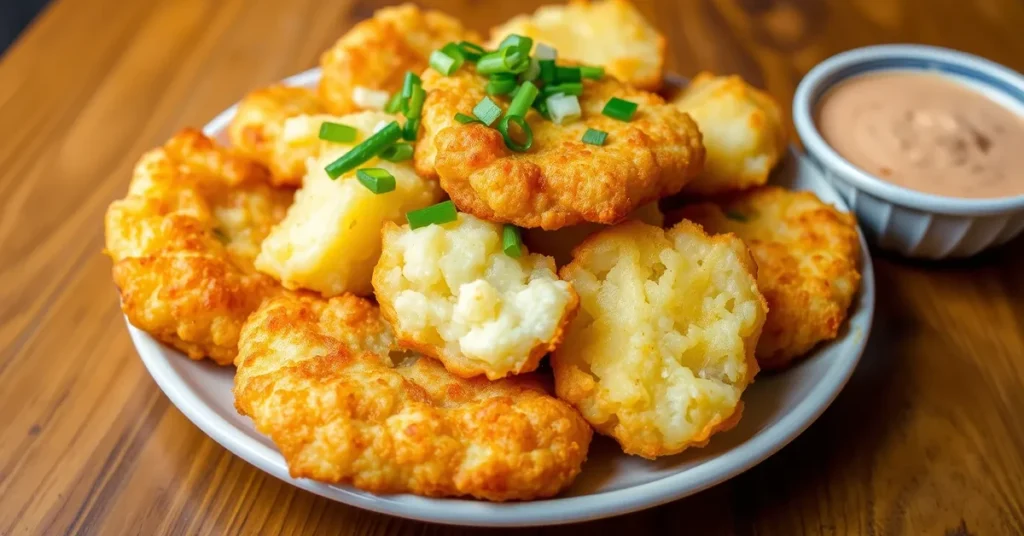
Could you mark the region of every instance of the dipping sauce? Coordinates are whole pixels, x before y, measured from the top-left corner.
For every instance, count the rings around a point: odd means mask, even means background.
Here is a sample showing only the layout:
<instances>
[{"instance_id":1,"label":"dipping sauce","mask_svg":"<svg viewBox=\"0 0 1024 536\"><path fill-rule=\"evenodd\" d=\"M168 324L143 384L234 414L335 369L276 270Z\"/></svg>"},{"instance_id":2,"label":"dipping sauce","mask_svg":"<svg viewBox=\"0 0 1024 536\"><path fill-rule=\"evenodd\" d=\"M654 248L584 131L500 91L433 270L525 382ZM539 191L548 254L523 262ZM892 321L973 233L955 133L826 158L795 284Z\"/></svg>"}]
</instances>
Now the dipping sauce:
<instances>
[{"instance_id":1,"label":"dipping sauce","mask_svg":"<svg viewBox=\"0 0 1024 536\"><path fill-rule=\"evenodd\" d=\"M832 88L819 100L816 118L818 130L829 145L852 164L888 182L925 193L962 198L994 198L1024 195L1024 118L968 86L937 74L908 71L887 71L858 76L844 81Z\"/></svg>"}]
</instances>

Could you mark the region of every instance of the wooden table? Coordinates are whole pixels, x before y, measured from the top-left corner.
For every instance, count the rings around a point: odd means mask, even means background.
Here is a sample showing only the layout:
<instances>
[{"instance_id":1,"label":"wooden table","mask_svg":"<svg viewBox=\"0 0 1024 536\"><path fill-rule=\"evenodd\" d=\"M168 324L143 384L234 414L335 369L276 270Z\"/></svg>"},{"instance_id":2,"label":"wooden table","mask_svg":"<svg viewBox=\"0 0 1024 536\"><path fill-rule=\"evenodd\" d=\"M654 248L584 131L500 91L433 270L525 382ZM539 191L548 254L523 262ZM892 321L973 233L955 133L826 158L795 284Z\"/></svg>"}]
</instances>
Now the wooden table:
<instances>
[{"instance_id":1,"label":"wooden table","mask_svg":"<svg viewBox=\"0 0 1024 536\"><path fill-rule=\"evenodd\" d=\"M353 534L460 533L464 531L372 514L321 499L263 474L208 439L173 407L148 376L128 339L102 250L101 217L108 202L123 195L134 160L184 125L201 125L250 89L315 65L320 50L383 2L235 0L56 0L0 62L0 394L0 534L83 532L100 534L221 533ZM927 264L876 254L879 306L869 348L851 383L822 418L790 446L745 475L693 497L649 511L574 528L635 533L650 530L696 534L1024 534L1024 239L969 261ZM778 96L786 107L800 76L820 60L847 48L883 42L924 42L972 52L1024 70L1024 3L1013 0L694 0L640 5L669 37L672 70L689 75L700 69L739 73ZM432 1L482 31L534 2Z\"/></svg>"}]
</instances>

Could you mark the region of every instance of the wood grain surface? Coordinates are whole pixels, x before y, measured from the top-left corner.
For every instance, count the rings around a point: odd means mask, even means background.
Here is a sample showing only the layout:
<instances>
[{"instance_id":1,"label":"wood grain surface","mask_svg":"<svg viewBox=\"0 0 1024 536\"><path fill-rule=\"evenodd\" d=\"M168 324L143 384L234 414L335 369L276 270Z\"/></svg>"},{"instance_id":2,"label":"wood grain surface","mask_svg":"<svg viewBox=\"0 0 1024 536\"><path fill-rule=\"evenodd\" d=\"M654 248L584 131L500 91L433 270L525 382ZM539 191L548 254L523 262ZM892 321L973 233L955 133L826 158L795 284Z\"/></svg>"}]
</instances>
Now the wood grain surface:
<instances>
[{"instance_id":1,"label":"wood grain surface","mask_svg":"<svg viewBox=\"0 0 1024 536\"><path fill-rule=\"evenodd\" d=\"M103 209L124 192L136 157L184 125L200 125L251 89L315 65L320 50L384 2L357 0L55 0L0 62L0 530L0 534L463 534L477 531L407 521L357 510L301 491L260 472L208 439L170 404L145 371L127 336L101 246ZM697 496L633 515L571 527L575 530L704 534L921 534L954 535L1024 534L1024 240L968 261L919 264L877 253L878 312L868 351L850 384L823 417L792 444L750 472ZM669 38L672 70L689 75L701 69L738 73L776 95L787 106L799 78L815 63L843 49L882 42L923 42L974 52L1019 70L1024 69L1024 2L1013 0L693 0L639 4ZM536 3L439 0L426 3L458 15L481 31Z\"/></svg>"}]
</instances>

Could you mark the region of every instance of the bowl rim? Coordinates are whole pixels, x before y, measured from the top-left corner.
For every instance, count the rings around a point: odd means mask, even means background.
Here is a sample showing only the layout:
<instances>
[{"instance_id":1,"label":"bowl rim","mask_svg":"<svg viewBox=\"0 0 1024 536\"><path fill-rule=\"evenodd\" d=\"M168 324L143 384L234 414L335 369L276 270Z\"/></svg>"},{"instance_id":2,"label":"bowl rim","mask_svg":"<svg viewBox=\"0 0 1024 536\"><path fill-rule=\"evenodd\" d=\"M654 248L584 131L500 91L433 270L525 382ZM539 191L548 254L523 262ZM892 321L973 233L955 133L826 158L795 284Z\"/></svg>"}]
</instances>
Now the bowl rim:
<instances>
[{"instance_id":1,"label":"bowl rim","mask_svg":"<svg viewBox=\"0 0 1024 536\"><path fill-rule=\"evenodd\" d=\"M794 125L801 140L809 155L822 166L827 168L841 179L864 191L893 203L927 212L955 215L993 215L1024 209L1024 194L1010 197L986 198L959 198L920 192L888 182L853 165L828 144L818 130L813 117L814 106L827 89L842 79L860 75L865 71L851 73L837 80L833 75L852 66L865 65L878 60L914 60L930 62L937 66L954 66L963 71L976 73L999 81L1024 93L1024 76L1000 64L975 55L947 48L914 44L888 44L857 48L834 55L813 67L798 84L792 103ZM888 70L923 70L908 66L880 67L867 71ZM993 86L994 91L1007 92Z\"/></svg>"}]
</instances>

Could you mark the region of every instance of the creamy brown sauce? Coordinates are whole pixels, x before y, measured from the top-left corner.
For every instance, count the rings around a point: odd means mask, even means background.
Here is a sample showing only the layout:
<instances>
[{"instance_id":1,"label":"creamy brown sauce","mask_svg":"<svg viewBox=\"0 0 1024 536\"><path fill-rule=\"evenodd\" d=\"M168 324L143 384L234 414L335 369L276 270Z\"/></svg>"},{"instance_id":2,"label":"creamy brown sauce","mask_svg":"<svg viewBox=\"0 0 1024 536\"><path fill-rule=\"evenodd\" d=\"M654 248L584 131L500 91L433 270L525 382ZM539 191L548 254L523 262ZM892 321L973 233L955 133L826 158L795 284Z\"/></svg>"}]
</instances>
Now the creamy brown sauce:
<instances>
[{"instance_id":1,"label":"creamy brown sauce","mask_svg":"<svg viewBox=\"0 0 1024 536\"><path fill-rule=\"evenodd\" d=\"M817 127L827 143L852 164L888 182L922 192L958 198L992 198L1024 195L1024 119L976 90L941 75L907 71L891 71L863 75L846 80L832 88L820 99L816 113Z\"/></svg>"}]
</instances>

